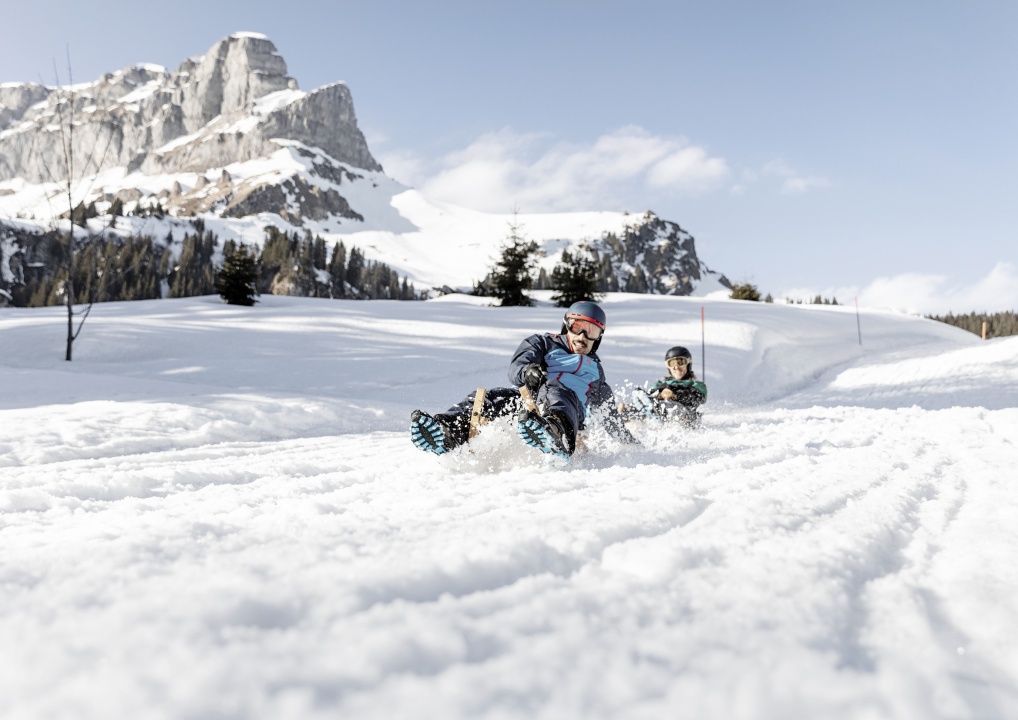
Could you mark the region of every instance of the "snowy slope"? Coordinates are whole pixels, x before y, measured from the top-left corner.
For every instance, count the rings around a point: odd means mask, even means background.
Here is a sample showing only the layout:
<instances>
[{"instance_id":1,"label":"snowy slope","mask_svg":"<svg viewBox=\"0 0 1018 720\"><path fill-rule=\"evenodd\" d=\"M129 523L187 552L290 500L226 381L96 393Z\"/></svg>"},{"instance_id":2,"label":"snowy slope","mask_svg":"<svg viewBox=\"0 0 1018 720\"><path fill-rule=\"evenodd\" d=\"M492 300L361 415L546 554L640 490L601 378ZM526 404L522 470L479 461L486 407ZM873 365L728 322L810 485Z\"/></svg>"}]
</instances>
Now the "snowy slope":
<instances>
[{"instance_id":1,"label":"snowy slope","mask_svg":"<svg viewBox=\"0 0 1018 720\"><path fill-rule=\"evenodd\" d=\"M141 189L151 197L173 193L175 187L187 196L232 192L234 188L280 184L294 177L319 190L340 192L363 221L333 215L319 220L306 219L299 228L283 220L275 211L239 217L223 217L211 212L197 214L222 241L230 239L260 247L265 238L265 228L271 225L302 236L306 230L324 239L329 249L338 241L361 248L369 259L387 264L420 289L448 287L468 291L489 272L510 232L510 223L517 223L523 238L537 242L543 254L538 265L550 273L564 250L575 251L578 245L601 237L606 232L621 235L639 219L623 212L525 213L484 213L430 199L378 172L366 171L328 160L351 175L339 184L315 174L312 160L298 153L297 144L287 143L269 158L235 163L203 173L177 173L152 176L117 168L82 183L81 193L90 197L112 196L130 189ZM66 189L57 184L29 185L20 180L0 182L0 219L11 225L40 232L51 230L53 223L46 219L66 211ZM123 235L147 235L160 240L171 234L179 240L193 229L191 216L128 216L115 219L113 229ZM692 294L697 297L728 290L719 282L719 273L705 269ZM100 233L110 226L110 217L89 220L91 232ZM215 180L225 171L232 178L229 185L218 187ZM99 202L96 207L104 211L111 204ZM8 258L15 248L5 250Z\"/></svg>"},{"instance_id":2,"label":"snowy slope","mask_svg":"<svg viewBox=\"0 0 1018 720\"><path fill-rule=\"evenodd\" d=\"M352 302L266 297L252 310L225 306L213 298L106 304L92 312L70 364L63 362L60 309L0 312L3 346L0 415L0 717L477 718L1010 718L1018 704L1018 537L1013 469L1018 461L1018 338L985 342L953 328L908 316L863 311L859 346L855 313L843 307L762 305L722 300L613 295L605 302L609 323L601 355L617 392L660 376L664 349L679 342L691 348L700 371L700 307L705 309L707 405L703 432L636 428L645 446L627 451L593 428L590 452L563 469L549 466L499 425L487 427L470 451L442 459L416 451L404 430L411 408L442 409L476 387L503 385L508 357L525 334L557 328L560 309L492 309L457 295L426 303Z\"/></svg>"}]
</instances>

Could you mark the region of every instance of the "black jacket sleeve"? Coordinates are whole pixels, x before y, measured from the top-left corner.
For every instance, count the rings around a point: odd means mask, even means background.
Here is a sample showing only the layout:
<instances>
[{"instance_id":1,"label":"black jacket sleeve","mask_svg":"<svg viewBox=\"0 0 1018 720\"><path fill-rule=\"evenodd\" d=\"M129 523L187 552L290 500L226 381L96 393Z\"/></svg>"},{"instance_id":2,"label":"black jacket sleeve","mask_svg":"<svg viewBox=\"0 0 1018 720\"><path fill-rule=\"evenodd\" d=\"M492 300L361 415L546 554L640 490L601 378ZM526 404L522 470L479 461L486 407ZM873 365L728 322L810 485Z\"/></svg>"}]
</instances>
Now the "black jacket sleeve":
<instances>
[{"instance_id":1,"label":"black jacket sleeve","mask_svg":"<svg viewBox=\"0 0 1018 720\"><path fill-rule=\"evenodd\" d=\"M551 340L550 336L537 334L526 338L519 346L510 362L508 373L509 382L516 388L525 384L523 374L526 367L532 363L536 363L547 369L544 360L545 355L551 348L550 344Z\"/></svg>"}]
</instances>

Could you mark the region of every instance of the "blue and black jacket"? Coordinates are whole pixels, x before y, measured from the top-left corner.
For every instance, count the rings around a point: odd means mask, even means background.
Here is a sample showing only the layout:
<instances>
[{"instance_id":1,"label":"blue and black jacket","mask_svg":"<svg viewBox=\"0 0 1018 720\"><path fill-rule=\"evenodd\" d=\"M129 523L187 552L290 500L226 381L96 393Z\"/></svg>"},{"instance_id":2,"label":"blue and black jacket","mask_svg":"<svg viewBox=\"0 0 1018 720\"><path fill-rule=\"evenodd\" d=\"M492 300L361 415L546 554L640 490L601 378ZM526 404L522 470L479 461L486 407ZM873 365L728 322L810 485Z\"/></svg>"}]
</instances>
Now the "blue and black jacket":
<instances>
[{"instance_id":1,"label":"blue and black jacket","mask_svg":"<svg viewBox=\"0 0 1018 720\"><path fill-rule=\"evenodd\" d=\"M570 421L573 434L583 428L589 409L603 408L605 428L614 438L627 443L636 443L635 439L625 426L617 411L613 393L607 381L600 361L595 352L585 356L571 352L567 338L561 335L548 333L533 335L525 339L517 349L511 361L508 374L510 382L517 387L525 384L523 374L528 364L537 363L547 371L546 381L539 390L536 400L544 405L544 412L556 412Z\"/></svg>"}]
</instances>

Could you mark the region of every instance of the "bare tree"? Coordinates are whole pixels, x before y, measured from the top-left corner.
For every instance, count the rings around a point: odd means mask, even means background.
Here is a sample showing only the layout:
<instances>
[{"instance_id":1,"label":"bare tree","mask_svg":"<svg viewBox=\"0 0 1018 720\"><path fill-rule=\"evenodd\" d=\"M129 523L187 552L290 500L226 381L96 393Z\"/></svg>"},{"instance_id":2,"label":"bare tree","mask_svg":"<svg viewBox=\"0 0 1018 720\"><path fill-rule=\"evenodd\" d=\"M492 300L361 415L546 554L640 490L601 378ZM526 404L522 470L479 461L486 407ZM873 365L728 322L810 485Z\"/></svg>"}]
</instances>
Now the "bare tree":
<instances>
[{"instance_id":1,"label":"bare tree","mask_svg":"<svg viewBox=\"0 0 1018 720\"><path fill-rule=\"evenodd\" d=\"M75 155L78 148L75 144L74 130L77 124L77 100L68 50L68 86L61 88L55 66L57 100L56 105L62 153L66 177L62 179L67 201L68 232L64 246L64 263L66 275L64 286L64 298L67 310L67 330L65 360L71 361L74 342L80 333L95 301L96 293L86 293L91 297L82 309L75 313L74 306L77 298L75 284L75 254L108 229L108 225L98 233L92 234L89 230L85 201L91 189L91 182L79 189L80 196L79 205L75 205ZM104 108L98 120L101 129L107 129L104 145L101 130L88 152L80 171L83 180L87 178L90 171L97 175L102 168L114 136ZM79 243L75 235L75 222L79 217L85 233L84 239ZM51 167L47 170L53 180L60 181L59 173L54 173ZM88 277L90 282L97 268L93 267ZM75 330L75 315L81 316ZM80 204L81 212L76 211Z\"/></svg>"}]
</instances>

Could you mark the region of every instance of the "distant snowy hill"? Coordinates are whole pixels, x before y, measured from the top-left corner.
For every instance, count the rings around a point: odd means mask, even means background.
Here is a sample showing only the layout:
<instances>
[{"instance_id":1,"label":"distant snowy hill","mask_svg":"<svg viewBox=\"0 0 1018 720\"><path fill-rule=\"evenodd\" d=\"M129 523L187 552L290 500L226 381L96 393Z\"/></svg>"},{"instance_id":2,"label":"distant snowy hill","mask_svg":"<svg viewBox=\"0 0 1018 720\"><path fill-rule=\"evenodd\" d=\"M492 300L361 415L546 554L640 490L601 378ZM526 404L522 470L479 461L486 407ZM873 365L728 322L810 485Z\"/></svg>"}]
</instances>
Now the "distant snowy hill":
<instances>
[{"instance_id":1,"label":"distant snowy hill","mask_svg":"<svg viewBox=\"0 0 1018 720\"><path fill-rule=\"evenodd\" d=\"M198 218L221 239L262 245L266 227L321 237L330 249L339 241L362 248L367 258L387 264L422 288L468 289L485 276L507 235L510 216L480 213L433 201L388 177L371 153L357 123L350 90L339 82L307 92L300 90L270 39L254 33L236 33L216 43L205 55L186 60L174 72L155 65L132 66L106 75L95 82L62 87L6 82L0 90L0 291L26 281L24 267L50 268L57 260L36 246L39 234L66 226L70 207L80 206L90 233L152 237L178 258L181 240ZM549 272L563 251L588 246L611 273L607 288L661 294L700 295L726 288L728 281L697 258L693 238L673 222L614 211L517 216L526 237L540 244L543 268ZM74 123L73 153L65 159L62 130ZM69 174L73 185L69 203L66 179Z\"/></svg>"}]
</instances>

